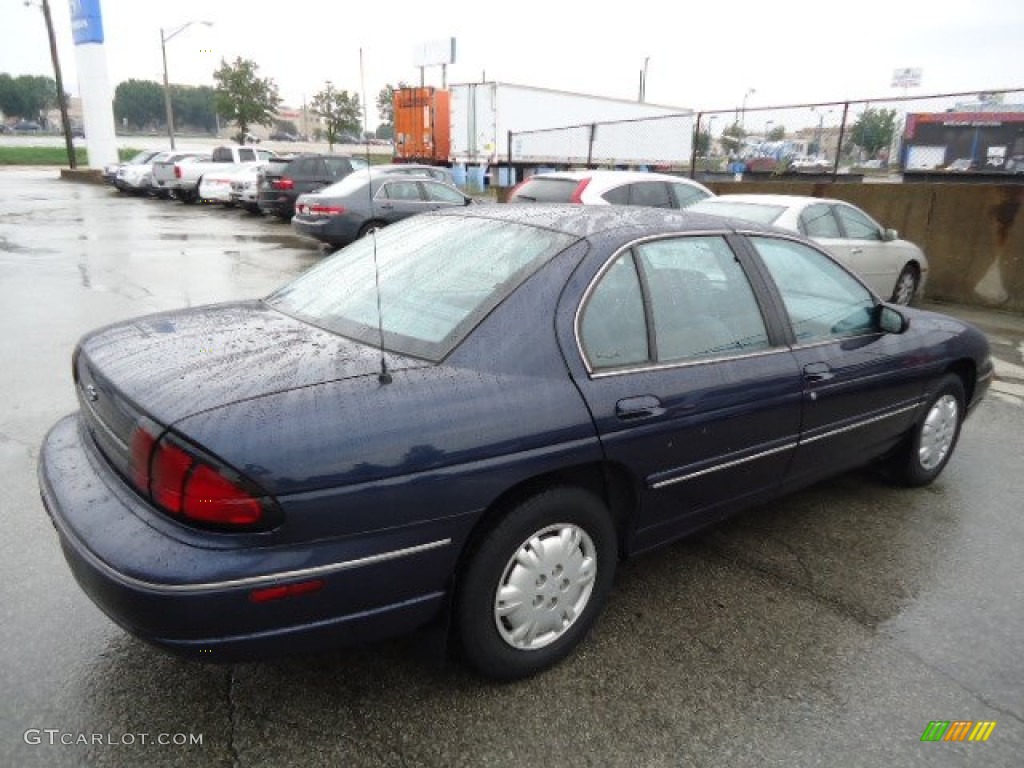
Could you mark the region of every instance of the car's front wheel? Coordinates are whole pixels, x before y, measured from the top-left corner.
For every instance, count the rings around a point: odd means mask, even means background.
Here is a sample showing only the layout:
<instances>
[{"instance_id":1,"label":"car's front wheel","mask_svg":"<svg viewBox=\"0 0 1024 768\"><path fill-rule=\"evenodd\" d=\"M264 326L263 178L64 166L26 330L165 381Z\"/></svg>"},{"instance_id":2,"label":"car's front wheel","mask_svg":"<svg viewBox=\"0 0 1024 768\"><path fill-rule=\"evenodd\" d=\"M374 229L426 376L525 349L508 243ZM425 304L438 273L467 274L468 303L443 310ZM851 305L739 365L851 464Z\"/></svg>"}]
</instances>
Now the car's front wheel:
<instances>
[{"instance_id":1,"label":"car's front wheel","mask_svg":"<svg viewBox=\"0 0 1024 768\"><path fill-rule=\"evenodd\" d=\"M918 270L915 266L908 264L903 269L898 277L893 291L892 298L893 303L904 305L910 304L918 288L919 278Z\"/></svg>"},{"instance_id":2,"label":"car's front wheel","mask_svg":"<svg viewBox=\"0 0 1024 768\"><path fill-rule=\"evenodd\" d=\"M915 425L903 449L894 456L894 466L900 479L908 486L916 487L929 484L940 474L948 462L957 443L965 413L965 392L961 378L952 374L947 374L939 382L929 402L923 418Z\"/></svg>"},{"instance_id":3,"label":"car's front wheel","mask_svg":"<svg viewBox=\"0 0 1024 768\"><path fill-rule=\"evenodd\" d=\"M456 604L456 622L466 659L481 673L494 679L511 680L533 675L561 661L584 638L603 608L612 584L617 559L616 532L606 506L595 495L580 488L554 487L531 497L513 508L480 542L461 578Z\"/></svg>"}]
</instances>

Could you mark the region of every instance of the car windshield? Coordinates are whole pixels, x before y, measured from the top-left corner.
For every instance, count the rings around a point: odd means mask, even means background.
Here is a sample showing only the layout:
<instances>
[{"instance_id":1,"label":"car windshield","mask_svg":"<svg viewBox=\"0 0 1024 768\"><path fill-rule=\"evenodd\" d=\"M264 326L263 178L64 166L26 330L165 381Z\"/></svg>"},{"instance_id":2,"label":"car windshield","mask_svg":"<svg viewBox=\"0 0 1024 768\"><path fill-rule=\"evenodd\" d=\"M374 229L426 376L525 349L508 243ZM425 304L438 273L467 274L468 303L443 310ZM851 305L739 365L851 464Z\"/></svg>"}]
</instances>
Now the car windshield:
<instances>
[{"instance_id":1,"label":"car windshield","mask_svg":"<svg viewBox=\"0 0 1024 768\"><path fill-rule=\"evenodd\" d=\"M576 240L573 236L516 223L469 217L441 216L418 216L388 227L373 237L362 238L267 298L268 305L306 322L367 344L379 344L378 319L382 330L385 349L435 361L445 357L489 312L541 266ZM379 319L374 260L374 245L379 274Z\"/></svg>"},{"instance_id":2,"label":"car windshield","mask_svg":"<svg viewBox=\"0 0 1024 768\"><path fill-rule=\"evenodd\" d=\"M729 201L719 198L703 200L689 207L689 211L711 214L720 216L736 218L762 224L770 224L776 221L786 209L782 206L745 202Z\"/></svg>"}]
</instances>

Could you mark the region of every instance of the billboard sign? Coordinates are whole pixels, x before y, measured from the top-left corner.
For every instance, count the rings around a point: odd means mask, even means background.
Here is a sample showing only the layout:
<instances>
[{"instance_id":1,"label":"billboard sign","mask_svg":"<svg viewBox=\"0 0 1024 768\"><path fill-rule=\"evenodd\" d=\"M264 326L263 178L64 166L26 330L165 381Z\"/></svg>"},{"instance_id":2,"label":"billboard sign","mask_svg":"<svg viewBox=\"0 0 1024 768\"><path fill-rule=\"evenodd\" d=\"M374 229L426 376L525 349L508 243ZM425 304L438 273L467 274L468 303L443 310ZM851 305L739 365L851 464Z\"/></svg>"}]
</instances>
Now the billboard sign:
<instances>
[{"instance_id":1,"label":"billboard sign","mask_svg":"<svg viewBox=\"0 0 1024 768\"><path fill-rule=\"evenodd\" d=\"M414 66L420 67L455 64L456 38L451 37L442 39L424 42L416 46L414 53Z\"/></svg>"},{"instance_id":2,"label":"billboard sign","mask_svg":"<svg viewBox=\"0 0 1024 768\"><path fill-rule=\"evenodd\" d=\"M69 0L74 45L79 45L91 43L103 44L104 38L100 6L100 0Z\"/></svg>"},{"instance_id":3,"label":"billboard sign","mask_svg":"<svg viewBox=\"0 0 1024 768\"><path fill-rule=\"evenodd\" d=\"M922 68L901 68L894 70L892 80L892 87L908 88L909 87L917 87L921 86Z\"/></svg>"}]
</instances>

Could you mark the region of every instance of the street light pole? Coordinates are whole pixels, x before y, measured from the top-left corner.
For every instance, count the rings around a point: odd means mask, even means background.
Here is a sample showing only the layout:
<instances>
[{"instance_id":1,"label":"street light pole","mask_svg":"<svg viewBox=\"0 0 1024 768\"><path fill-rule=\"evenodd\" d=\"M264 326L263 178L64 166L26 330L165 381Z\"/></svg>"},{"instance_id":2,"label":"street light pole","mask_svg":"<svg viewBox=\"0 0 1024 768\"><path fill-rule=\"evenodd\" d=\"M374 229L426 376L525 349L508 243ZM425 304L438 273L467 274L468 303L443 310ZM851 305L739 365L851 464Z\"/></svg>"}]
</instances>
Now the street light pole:
<instances>
[{"instance_id":1,"label":"street light pole","mask_svg":"<svg viewBox=\"0 0 1024 768\"><path fill-rule=\"evenodd\" d=\"M746 105L748 97L756 93L756 90L753 88L749 88L745 94L742 101L741 113L740 118L741 128L745 128L745 117Z\"/></svg>"},{"instance_id":2,"label":"street light pole","mask_svg":"<svg viewBox=\"0 0 1024 768\"><path fill-rule=\"evenodd\" d=\"M166 52L166 43L197 22L209 27L214 23L209 21L189 21L174 30L169 34L165 34L164 29L160 27L160 33L163 68L164 100L168 134L171 149L175 149L175 143L173 119L173 111L170 93Z\"/></svg>"},{"instance_id":3,"label":"street light pole","mask_svg":"<svg viewBox=\"0 0 1024 768\"><path fill-rule=\"evenodd\" d=\"M62 73L60 65L54 29L48 0L41 0L40 7L42 11L47 29L52 63L54 71L58 102L69 165L71 169L77 168L77 164L68 113L67 100L63 85ZM26 0L25 5L30 5L30 0Z\"/></svg>"}]
</instances>

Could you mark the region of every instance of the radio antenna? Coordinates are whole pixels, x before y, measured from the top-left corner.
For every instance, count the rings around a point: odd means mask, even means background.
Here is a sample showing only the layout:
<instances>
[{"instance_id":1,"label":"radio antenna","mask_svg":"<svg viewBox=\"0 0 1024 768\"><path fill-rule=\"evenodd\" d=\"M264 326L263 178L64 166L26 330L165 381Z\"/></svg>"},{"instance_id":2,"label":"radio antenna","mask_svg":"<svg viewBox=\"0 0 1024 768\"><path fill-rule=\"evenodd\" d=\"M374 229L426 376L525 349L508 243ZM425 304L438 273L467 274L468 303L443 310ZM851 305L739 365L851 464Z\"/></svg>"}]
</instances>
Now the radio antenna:
<instances>
[{"instance_id":1,"label":"radio antenna","mask_svg":"<svg viewBox=\"0 0 1024 768\"><path fill-rule=\"evenodd\" d=\"M378 321L378 332L380 359L380 370L378 379L381 384L390 384L393 380L386 363L384 344L382 306L380 284L380 276L376 240L376 230L372 229L367 235L371 237ZM370 215L374 216L372 176L370 172L370 161L369 142L366 137L367 131L367 107L365 77L362 47L359 53L361 88L362 92L363 108L362 120L363 124L362 136L364 148L364 154L367 164L367 190Z\"/></svg>"}]
</instances>

